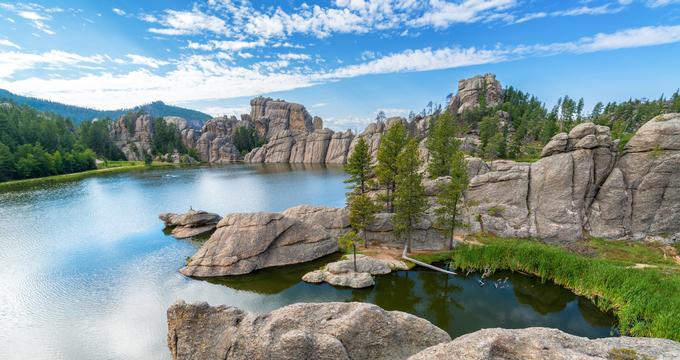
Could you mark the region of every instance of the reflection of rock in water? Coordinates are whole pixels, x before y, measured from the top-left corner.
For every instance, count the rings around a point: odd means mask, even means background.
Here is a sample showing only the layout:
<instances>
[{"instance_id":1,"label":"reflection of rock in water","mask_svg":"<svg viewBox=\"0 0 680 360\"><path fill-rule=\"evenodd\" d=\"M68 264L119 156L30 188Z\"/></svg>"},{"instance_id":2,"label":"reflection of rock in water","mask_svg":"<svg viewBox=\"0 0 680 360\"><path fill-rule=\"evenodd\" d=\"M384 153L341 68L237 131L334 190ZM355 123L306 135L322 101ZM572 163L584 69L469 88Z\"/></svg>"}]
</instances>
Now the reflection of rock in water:
<instances>
[{"instance_id":1,"label":"reflection of rock in water","mask_svg":"<svg viewBox=\"0 0 680 360\"><path fill-rule=\"evenodd\" d=\"M514 293L519 303L530 305L536 311L544 315L550 313L560 312L566 305L575 298L575 295L570 291L551 282L542 283L534 278L517 274L513 274L509 276L514 286Z\"/></svg>"},{"instance_id":2,"label":"reflection of rock in water","mask_svg":"<svg viewBox=\"0 0 680 360\"><path fill-rule=\"evenodd\" d=\"M581 313L584 319L590 324L594 326L608 327L613 327L616 323L616 318L613 314L609 313L605 313L598 309L596 305L591 301L587 299L582 297L578 297L578 306Z\"/></svg>"},{"instance_id":3,"label":"reflection of rock in water","mask_svg":"<svg viewBox=\"0 0 680 360\"><path fill-rule=\"evenodd\" d=\"M211 283L222 285L238 290L242 290L259 294L277 294L287 289L300 282L300 278L306 273L312 270L320 268L329 262L338 260L341 256L340 254L333 254L326 257L313 261L301 264L284 266L264 269L256 271L252 273L243 275L211 278L203 279Z\"/></svg>"}]
</instances>

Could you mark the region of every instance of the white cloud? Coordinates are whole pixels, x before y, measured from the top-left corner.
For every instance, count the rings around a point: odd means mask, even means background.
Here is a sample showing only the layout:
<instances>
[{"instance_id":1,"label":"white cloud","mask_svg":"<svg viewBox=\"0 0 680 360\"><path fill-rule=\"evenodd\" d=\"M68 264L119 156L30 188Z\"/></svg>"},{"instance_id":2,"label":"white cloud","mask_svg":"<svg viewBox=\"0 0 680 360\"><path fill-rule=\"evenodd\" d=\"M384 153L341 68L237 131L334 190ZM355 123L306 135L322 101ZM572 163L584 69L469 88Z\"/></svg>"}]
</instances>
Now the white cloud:
<instances>
[{"instance_id":1,"label":"white cloud","mask_svg":"<svg viewBox=\"0 0 680 360\"><path fill-rule=\"evenodd\" d=\"M185 35L198 34L205 31L214 33L227 35L229 33L224 20L218 17L204 13L195 5L191 11L186 11L166 10L162 17L158 17L147 15L141 18L142 20L153 23L157 23L164 27L158 28L150 28L149 31L153 33L165 35Z\"/></svg>"},{"instance_id":2,"label":"white cloud","mask_svg":"<svg viewBox=\"0 0 680 360\"><path fill-rule=\"evenodd\" d=\"M15 43L9 40L5 39L0 39L0 46L12 47L17 49L21 49L21 47Z\"/></svg>"},{"instance_id":3,"label":"white cloud","mask_svg":"<svg viewBox=\"0 0 680 360\"><path fill-rule=\"evenodd\" d=\"M294 60L299 61L308 60L312 58L307 54L297 53L286 53L284 54L277 54L277 58L284 60Z\"/></svg>"},{"instance_id":4,"label":"white cloud","mask_svg":"<svg viewBox=\"0 0 680 360\"><path fill-rule=\"evenodd\" d=\"M57 7L45 7L37 4L29 3L18 3L14 4L4 3L0 3L0 8L13 12L19 17L28 21L32 26L46 34L53 35L56 33L45 23L52 19L51 14L61 12L64 10ZM8 17L7 20L13 23L16 21Z\"/></svg>"},{"instance_id":5,"label":"white cloud","mask_svg":"<svg viewBox=\"0 0 680 360\"><path fill-rule=\"evenodd\" d=\"M0 79L12 77L18 71L33 69L37 67L52 69L61 69L74 67L86 68L90 67L94 64L101 64L106 60L102 55L87 56L56 50L52 50L41 54L33 54L14 51L6 52L0 52Z\"/></svg>"},{"instance_id":6,"label":"white cloud","mask_svg":"<svg viewBox=\"0 0 680 360\"><path fill-rule=\"evenodd\" d=\"M126 57L131 60L129 61L133 64L144 65L156 69L162 66L169 64L169 62L153 58L140 55L132 54L127 54Z\"/></svg>"},{"instance_id":7,"label":"white cloud","mask_svg":"<svg viewBox=\"0 0 680 360\"><path fill-rule=\"evenodd\" d=\"M478 21L493 12L507 9L517 5L517 0L467 0L455 3L441 0L430 0L431 8L420 17L411 21L411 24L417 26L432 26L436 28L445 28L456 23L468 23Z\"/></svg>"},{"instance_id":8,"label":"white cloud","mask_svg":"<svg viewBox=\"0 0 680 360\"><path fill-rule=\"evenodd\" d=\"M214 50L233 51L237 51L250 48L260 47L265 45L265 42L262 40L254 41L222 40L224 41L212 40L206 43L198 43L189 41L187 47L191 49L209 51Z\"/></svg>"},{"instance_id":9,"label":"white cloud","mask_svg":"<svg viewBox=\"0 0 680 360\"><path fill-rule=\"evenodd\" d=\"M250 113L251 108L249 104L248 105L234 106L230 107L214 106L210 106L202 108L199 110L216 117L219 116L234 116L238 117L242 114L246 114Z\"/></svg>"},{"instance_id":10,"label":"white cloud","mask_svg":"<svg viewBox=\"0 0 680 360\"><path fill-rule=\"evenodd\" d=\"M680 0L647 0L646 2L647 6L652 7L652 8L661 7L673 4L680 3Z\"/></svg>"},{"instance_id":11,"label":"white cloud","mask_svg":"<svg viewBox=\"0 0 680 360\"><path fill-rule=\"evenodd\" d=\"M112 8L112 12L113 12L118 15L121 16L127 15L125 14L127 13L123 10L118 8Z\"/></svg>"}]
</instances>

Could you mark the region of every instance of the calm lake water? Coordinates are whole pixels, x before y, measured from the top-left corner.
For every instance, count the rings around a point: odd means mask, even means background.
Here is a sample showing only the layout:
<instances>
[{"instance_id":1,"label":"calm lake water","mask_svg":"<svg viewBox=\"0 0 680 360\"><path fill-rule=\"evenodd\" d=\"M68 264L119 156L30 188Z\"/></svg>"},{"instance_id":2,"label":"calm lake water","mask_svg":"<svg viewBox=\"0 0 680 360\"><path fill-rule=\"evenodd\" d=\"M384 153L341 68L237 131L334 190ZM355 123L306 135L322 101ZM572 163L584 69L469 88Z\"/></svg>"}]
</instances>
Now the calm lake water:
<instances>
[{"instance_id":1,"label":"calm lake water","mask_svg":"<svg viewBox=\"0 0 680 360\"><path fill-rule=\"evenodd\" d=\"M327 258L308 264L265 270L241 277L208 281L189 279L176 272L200 244L177 240L163 234L158 214L165 211L184 212L190 207L221 213L268 210L278 211L303 203L330 206L344 206L344 175L339 168L279 165L234 165L225 167L155 170L91 178L81 181L0 193L0 353L0 359L167 359L165 310L171 304L180 299L232 305L251 311L264 312L299 301L364 301L377 304L387 309L406 311L428 319L455 336L487 327L505 327L550 326L581 336L596 337L609 336L614 319L598 311L592 303L552 284L543 284L530 277L508 273L499 273L481 283L478 275L453 277L430 271L400 272L377 278L374 289L352 290L299 282L303 273L333 259Z\"/></svg>"}]
</instances>

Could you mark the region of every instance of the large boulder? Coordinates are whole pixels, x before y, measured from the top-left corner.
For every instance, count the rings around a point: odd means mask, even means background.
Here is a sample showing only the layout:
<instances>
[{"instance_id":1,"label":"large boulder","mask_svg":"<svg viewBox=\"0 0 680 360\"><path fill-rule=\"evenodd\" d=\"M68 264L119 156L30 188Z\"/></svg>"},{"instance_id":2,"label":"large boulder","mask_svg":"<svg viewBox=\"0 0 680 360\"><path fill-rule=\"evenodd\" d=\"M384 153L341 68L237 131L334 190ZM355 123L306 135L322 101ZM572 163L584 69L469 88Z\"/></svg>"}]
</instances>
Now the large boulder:
<instances>
[{"instance_id":1,"label":"large boulder","mask_svg":"<svg viewBox=\"0 0 680 360\"><path fill-rule=\"evenodd\" d=\"M404 359L424 349L437 344L450 341L449 335L426 320L398 311L386 311L375 305L363 303L300 303L286 306L266 314L252 314L233 307L223 306L210 307L207 303L193 304L178 302L167 310L168 330L168 345L174 360L191 359L197 360L206 359L325 359L330 360L353 359Z\"/></svg>"},{"instance_id":2,"label":"large boulder","mask_svg":"<svg viewBox=\"0 0 680 360\"><path fill-rule=\"evenodd\" d=\"M189 260L186 266L179 271L186 276L208 277L245 274L262 268L300 263L310 261L332 253L338 250L337 240L321 225L305 222L279 213L259 212L226 215L217 225L217 229L210 238Z\"/></svg>"},{"instance_id":3,"label":"large boulder","mask_svg":"<svg viewBox=\"0 0 680 360\"><path fill-rule=\"evenodd\" d=\"M459 337L450 342L439 344L424 350L410 357L409 360L428 360L432 359L447 360L456 360L460 359L473 360L529 360L568 359L572 360L617 359L650 359L667 360L680 358L680 344L671 340L650 338L616 337L597 339L591 339L571 335L555 329L537 327L522 329L485 329Z\"/></svg>"},{"instance_id":4,"label":"large boulder","mask_svg":"<svg viewBox=\"0 0 680 360\"><path fill-rule=\"evenodd\" d=\"M334 236L337 237L342 233L349 229L349 211L345 208L335 208L306 205L299 205L285 210L281 213L285 216L303 221L312 224L316 224L322 226Z\"/></svg>"}]
</instances>

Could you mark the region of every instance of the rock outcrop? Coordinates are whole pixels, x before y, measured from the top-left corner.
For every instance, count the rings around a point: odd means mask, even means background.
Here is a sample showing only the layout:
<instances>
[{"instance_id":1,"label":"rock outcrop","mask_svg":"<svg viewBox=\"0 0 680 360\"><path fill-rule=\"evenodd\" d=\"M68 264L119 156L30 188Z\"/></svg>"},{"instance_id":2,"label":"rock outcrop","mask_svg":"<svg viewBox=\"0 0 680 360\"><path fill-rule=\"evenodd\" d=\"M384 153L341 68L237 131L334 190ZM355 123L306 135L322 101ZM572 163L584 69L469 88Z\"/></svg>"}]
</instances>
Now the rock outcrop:
<instances>
[{"instance_id":1,"label":"rock outcrop","mask_svg":"<svg viewBox=\"0 0 680 360\"><path fill-rule=\"evenodd\" d=\"M122 117L113 123L113 127L110 131L110 136L113 142L125 155L128 160L136 161L143 160L146 153L150 153L153 133L153 120L151 116L144 114L135 114L131 113Z\"/></svg>"},{"instance_id":2,"label":"rock outcrop","mask_svg":"<svg viewBox=\"0 0 680 360\"><path fill-rule=\"evenodd\" d=\"M183 214L167 213L163 213L158 216L164 222L166 227L172 229L171 233L175 238L182 239L200 235L215 230L218 223L222 218L217 214L201 211L191 210Z\"/></svg>"},{"instance_id":3,"label":"rock outcrop","mask_svg":"<svg viewBox=\"0 0 680 360\"><path fill-rule=\"evenodd\" d=\"M224 359L245 360L274 358L279 359L326 359L330 360L353 359L405 359L428 347L451 340L449 335L426 320L398 311L386 311L377 306L364 303L300 303L286 306L266 314L251 314L233 307L223 306L212 307L205 303L191 304L180 302L171 306L167 311L168 327L168 345L173 359Z\"/></svg>"},{"instance_id":4,"label":"rock outcrop","mask_svg":"<svg viewBox=\"0 0 680 360\"><path fill-rule=\"evenodd\" d=\"M569 132L555 135L543 149L541 160L531 164L504 160L477 166L468 159L471 172L473 167L483 169L482 173L472 177L466 196L466 215L472 231L487 231L501 236L518 237L536 237L555 242L573 241L589 235L609 239L627 239L672 242L680 240L680 126L680 114L667 114L654 118L639 129L620 155L617 149L618 143L611 139L609 128L589 123L579 124Z\"/></svg>"},{"instance_id":5,"label":"rock outcrop","mask_svg":"<svg viewBox=\"0 0 680 360\"><path fill-rule=\"evenodd\" d=\"M461 114L467 110L480 106L480 98L484 97L487 107L495 107L503 102L503 90L501 85L494 74L485 74L472 77L472 78L460 80L458 84L458 93L451 100L448 106L450 112Z\"/></svg>"},{"instance_id":6,"label":"rock outcrop","mask_svg":"<svg viewBox=\"0 0 680 360\"><path fill-rule=\"evenodd\" d=\"M231 163L239 160L241 156L238 150L233 144L233 135L237 128L242 127L252 126L246 116L240 120L233 116L229 117L224 116L212 119L205 123L198 138L194 147L199 155L201 161L213 163Z\"/></svg>"},{"instance_id":7,"label":"rock outcrop","mask_svg":"<svg viewBox=\"0 0 680 360\"><path fill-rule=\"evenodd\" d=\"M315 283L327 282L332 285L344 287L359 288L369 287L374 285L373 275L382 275L389 274L392 270L391 263L386 262L372 257L361 255L356 255L356 272L354 268L354 261L353 256L349 255L347 259L337 261L328 264L321 269L307 273L301 279L306 282Z\"/></svg>"},{"instance_id":8,"label":"rock outcrop","mask_svg":"<svg viewBox=\"0 0 680 360\"><path fill-rule=\"evenodd\" d=\"M345 209L318 207L302 205L287 210L282 213L261 212L253 213L238 213L225 216L217 225L217 229L206 243L192 256L187 265L179 271L187 276L208 277L245 274L261 268L307 262L338 251L337 236L348 228L348 215Z\"/></svg>"},{"instance_id":9,"label":"rock outcrop","mask_svg":"<svg viewBox=\"0 0 680 360\"><path fill-rule=\"evenodd\" d=\"M442 359L498 360L551 359L650 359L667 360L680 358L680 343L665 339L626 337L591 339L570 335L556 329L544 328L510 329L483 329L451 340L448 334L424 319L398 311L386 311L375 305L364 303L300 303L286 306L267 314L252 314L229 306L210 306L206 303L188 304L181 301L169 307L167 313L169 349L174 360L193 359L261 359L266 358L289 359L386 359L395 360L404 359L417 360Z\"/></svg>"},{"instance_id":10,"label":"rock outcrop","mask_svg":"<svg viewBox=\"0 0 680 360\"><path fill-rule=\"evenodd\" d=\"M450 342L439 344L424 350L410 357L409 360L428 360L432 359L449 360L465 359L472 360L486 360L501 359L506 360L547 359L571 359L575 360L614 359L650 359L667 360L680 358L680 344L671 340L650 338L616 337L597 339L590 339L567 334L556 329L544 328L509 329L493 328L495 329L485 329L459 337Z\"/></svg>"}]
</instances>

